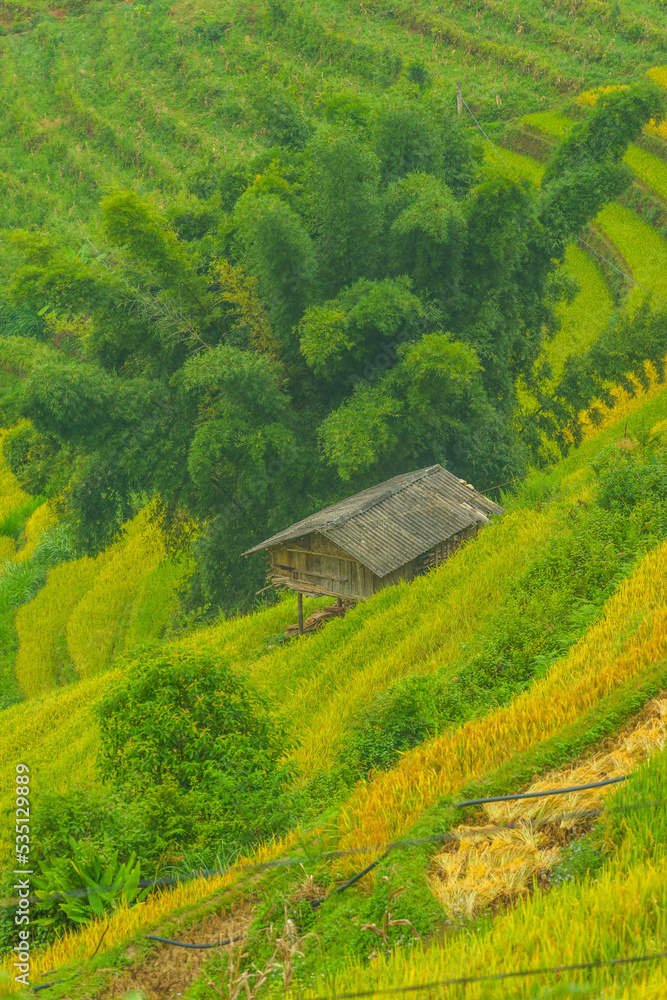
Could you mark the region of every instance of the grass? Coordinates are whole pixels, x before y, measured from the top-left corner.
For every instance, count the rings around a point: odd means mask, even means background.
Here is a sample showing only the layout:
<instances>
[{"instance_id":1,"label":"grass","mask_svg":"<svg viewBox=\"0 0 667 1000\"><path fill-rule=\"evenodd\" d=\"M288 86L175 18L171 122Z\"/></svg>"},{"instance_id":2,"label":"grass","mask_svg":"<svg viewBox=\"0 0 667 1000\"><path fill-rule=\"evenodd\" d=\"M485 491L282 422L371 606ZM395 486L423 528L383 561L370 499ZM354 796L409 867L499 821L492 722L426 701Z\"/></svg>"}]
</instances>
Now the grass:
<instances>
[{"instance_id":1,"label":"grass","mask_svg":"<svg viewBox=\"0 0 667 1000\"><path fill-rule=\"evenodd\" d=\"M565 139L575 123L572 119L556 111L545 111L524 115L520 122L541 132L553 135L559 139Z\"/></svg>"},{"instance_id":2,"label":"grass","mask_svg":"<svg viewBox=\"0 0 667 1000\"><path fill-rule=\"evenodd\" d=\"M91 706L101 695L106 685L113 682L119 674L112 673L52 691L44 695L3 710L3 725L0 731L0 759L4 761L0 800L0 810L9 808L11 801L11 786L10 777L17 762L29 765L34 788L37 794L43 789L63 790L73 784L90 785L96 783L95 764L98 735L91 714ZM9 829L5 824L0 848L4 857L9 844L7 838Z\"/></svg>"},{"instance_id":3,"label":"grass","mask_svg":"<svg viewBox=\"0 0 667 1000\"><path fill-rule=\"evenodd\" d=\"M657 156L635 144L631 144L625 156L625 161L635 174L649 190L663 200L667 202L667 164Z\"/></svg>"},{"instance_id":4,"label":"grass","mask_svg":"<svg viewBox=\"0 0 667 1000\"><path fill-rule=\"evenodd\" d=\"M420 991L417 984L468 976L491 976L528 968L540 968L641 954L659 950L667 928L667 860L662 839L657 857L641 859L628 870L621 865L611 865L594 879L564 884L557 893L533 896L526 903L496 919L488 932L458 937L439 946L422 949L397 949L386 961L376 961L369 967L356 966L336 979L336 992L408 987L415 996L430 996L429 990ZM627 986L623 996L643 997L664 995L664 972L657 966L647 975L640 967L622 966L587 971L582 978L596 991L613 989L617 997L619 987ZM533 998L554 983L553 977L536 975L521 981L472 983L467 986L466 996L477 998L493 996ZM561 995L576 991L582 975L568 974L566 979L574 986Z\"/></svg>"},{"instance_id":5,"label":"grass","mask_svg":"<svg viewBox=\"0 0 667 1000\"><path fill-rule=\"evenodd\" d=\"M20 518L15 516L15 512L21 509L26 510L33 500L21 487L5 461L2 450L4 438L9 431L0 429L0 526L5 525L5 530L0 530L1 535L13 535L20 525Z\"/></svg>"},{"instance_id":6,"label":"grass","mask_svg":"<svg viewBox=\"0 0 667 1000\"><path fill-rule=\"evenodd\" d=\"M606 606L604 618L592 627L567 655L553 665L546 675L509 705L489 713L485 718L468 722L452 735L447 734L404 755L398 767L356 790L340 812L339 827L342 846L371 842L382 843L401 835L432 802L516 753L521 752L571 723L604 696L667 654L667 578L659 580L667 568L667 542L645 556L631 577L623 582Z\"/></svg>"},{"instance_id":7,"label":"grass","mask_svg":"<svg viewBox=\"0 0 667 1000\"><path fill-rule=\"evenodd\" d=\"M172 558L166 558L144 575L139 583L126 619L122 642L124 651L129 651L134 647L161 638L172 622L178 607L178 590L184 580L188 567L184 560L179 561Z\"/></svg>"},{"instance_id":8,"label":"grass","mask_svg":"<svg viewBox=\"0 0 667 1000\"><path fill-rule=\"evenodd\" d=\"M122 651L129 612L142 579L166 557L159 527L150 523L150 510L146 509L125 526L122 537L110 548L105 551L93 579L68 617L66 628L67 649L79 677L90 677L108 668L111 664L114 654Z\"/></svg>"},{"instance_id":9,"label":"grass","mask_svg":"<svg viewBox=\"0 0 667 1000\"><path fill-rule=\"evenodd\" d=\"M66 671L67 664L71 662L66 650L65 640L67 623L73 611L91 589L108 559L108 553L102 553L97 558L86 557L55 567L48 571L45 585L35 597L18 611L16 621L18 644L15 670L24 697L29 699L41 696L71 679Z\"/></svg>"},{"instance_id":10,"label":"grass","mask_svg":"<svg viewBox=\"0 0 667 1000\"><path fill-rule=\"evenodd\" d=\"M476 823L462 825L453 830L457 840L434 857L430 880L431 888L450 919L463 915L468 919L498 901L505 907L531 891L534 877L545 878L561 861L563 842L588 823L582 814L602 808L606 799L615 792L615 785L607 786L557 796L488 804L482 808L483 814ZM529 785L525 792L531 793L595 783L632 773L647 756L662 749L667 741L667 701L663 697L652 702L641 720L607 747L578 764L572 764L551 772ZM505 830L484 830L495 826L507 826Z\"/></svg>"},{"instance_id":11,"label":"grass","mask_svg":"<svg viewBox=\"0 0 667 1000\"><path fill-rule=\"evenodd\" d=\"M663 306L667 303L667 243L651 226L644 222L630 209L617 203L612 203L605 206L596 218L596 224L614 243L630 266L632 275L637 283L644 288L635 286L629 296L628 307L632 312L646 296L647 292L653 294Z\"/></svg>"},{"instance_id":12,"label":"grass","mask_svg":"<svg viewBox=\"0 0 667 1000\"><path fill-rule=\"evenodd\" d=\"M535 186L539 186L545 169L543 165L530 157L517 153L502 146L496 153L487 142L484 147L484 166L487 174L499 176L506 176L514 180L518 178L532 181Z\"/></svg>"},{"instance_id":13,"label":"grass","mask_svg":"<svg viewBox=\"0 0 667 1000\"><path fill-rule=\"evenodd\" d=\"M423 4L371 4L365 20L329 0L303 10L305 33L288 24L268 34L261 15L229 2L205 14L179 0L170 11L105 3L80 18L48 16L41 2L27 2L41 20L39 52L34 28L0 39L5 115L1 157L3 225L50 225L84 235L103 189L111 183L134 184L166 200L191 183L191 165L208 161L218 170L242 151L248 157L266 146L246 98L247 75L266 73L283 81L312 114L327 87L363 90L374 101L397 81L381 82L378 67L387 53L425 62L434 86L449 94L457 77L472 72L464 87L483 124L492 126L516 114L518 105L538 108L541 93L579 87L589 64L586 86L604 82L610 65L626 80L643 68L662 29L651 5L636 4L644 45L638 45L624 11L613 28L598 11L597 39L587 27L593 16L585 4L575 22L557 10L551 20L534 0L521 5L491 0L479 11L429 12ZM602 445L620 437L617 420L628 418L630 435L667 421L667 398L654 382L649 393L621 397L579 450L552 471L529 477L509 513L443 567L422 580L386 591L314 635L278 648L274 637L297 618L294 595L243 619L223 621L173 641L199 648L212 647L262 692L302 736L297 758L306 779L332 768L338 740L359 704L398 678L453 666L465 645L488 626L513 580L542 552L547 540L564 529L553 493L584 497L591 478L589 460ZM49 570L45 589L18 612L18 675L30 700L4 712L0 759L29 763L37 790L93 783L97 738L90 707L119 674L110 668L117 653L163 637L172 622L176 591L188 567L165 559L158 545L134 525L122 542L93 561L80 560ZM406 754L397 768L356 789L339 814L341 844L395 835L408 828L443 797L531 753L604 703L625 685L640 684L667 649L666 549L651 552L607 604L606 615L528 691L506 706ZM491 931L410 957L401 952L369 969L349 969L336 988L397 985L519 965L590 957L594 950L616 954L665 935L665 859L648 857L638 832L625 862L595 887L576 883L546 902L538 898L499 920ZM571 305L559 307L561 331L546 349L557 376L568 353L587 349L612 315L612 301L596 264L577 247L569 247L565 267L582 285ZM620 250L638 281L667 301L667 250L659 235L624 206L604 208L597 223ZM209 883L198 880L112 918L103 950L112 949L182 906L234 882L231 874ZM26 536L23 550L0 532L0 553L28 562L52 513L40 505L23 525L31 500L0 465L0 519ZM96 923L33 959L33 973L91 957L102 930ZM657 158L634 146L626 158L641 181L661 198L667 190L667 171ZM543 167L531 159L501 148L507 168L487 145L486 170L540 182ZM573 121L549 109L524 115L523 124L562 138ZM659 995L660 979L650 971L643 985L620 985L634 996ZM83 681L50 691L67 676L66 642ZM531 981L498 994L530 997L544 983ZM616 37L618 54L593 59L593 47ZM211 45L204 29L230 20L232 27ZM494 988L472 986L469 995L493 996ZM259 855L275 856L286 847L274 844ZM571 931L586 924L595 928L591 935ZM327 600L306 602L306 614ZM611 985L601 970L595 985ZM0 805L10 803L5 782Z\"/></svg>"},{"instance_id":14,"label":"grass","mask_svg":"<svg viewBox=\"0 0 667 1000\"><path fill-rule=\"evenodd\" d=\"M307 640L299 640L258 660L247 669L247 676L254 686L280 708L280 714L297 730L302 744L294 756L306 779L332 766L336 758L337 744L349 720L364 700L404 675L434 673L437 668L458 659L461 647L483 623L489 620L510 583L540 551L549 535L560 529L552 511L508 514L435 571L412 583L388 588Z\"/></svg>"}]
</instances>

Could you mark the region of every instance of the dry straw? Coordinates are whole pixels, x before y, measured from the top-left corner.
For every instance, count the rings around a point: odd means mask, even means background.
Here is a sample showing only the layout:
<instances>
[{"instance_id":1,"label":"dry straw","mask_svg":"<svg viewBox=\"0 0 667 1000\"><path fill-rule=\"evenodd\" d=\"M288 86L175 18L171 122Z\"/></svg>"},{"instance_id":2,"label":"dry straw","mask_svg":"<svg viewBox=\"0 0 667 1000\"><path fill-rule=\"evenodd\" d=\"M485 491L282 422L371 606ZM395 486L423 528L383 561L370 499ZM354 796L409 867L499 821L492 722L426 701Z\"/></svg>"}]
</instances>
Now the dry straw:
<instances>
[{"instance_id":1,"label":"dry straw","mask_svg":"<svg viewBox=\"0 0 667 1000\"><path fill-rule=\"evenodd\" d=\"M490 905L506 905L529 892L535 877L543 879L560 859L562 845L582 823L582 815L601 808L605 797L616 789L612 785L601 788L584 790L555 797L486 804L483 808L487 822L474 827L462 825L453 831L457 838L455 843L435 856L430 880L431 888L450 918L462 916L469 918ZM651 753L663 748L667 739L667 696L661 696L650 703L641 720L614 741L613 746L590 757L583 763L554 771L529 787L529 793L596 782L630 773ZM517 825L506 830L483 832L488 823L495 826Z\"/></svg>"}]
</instances>

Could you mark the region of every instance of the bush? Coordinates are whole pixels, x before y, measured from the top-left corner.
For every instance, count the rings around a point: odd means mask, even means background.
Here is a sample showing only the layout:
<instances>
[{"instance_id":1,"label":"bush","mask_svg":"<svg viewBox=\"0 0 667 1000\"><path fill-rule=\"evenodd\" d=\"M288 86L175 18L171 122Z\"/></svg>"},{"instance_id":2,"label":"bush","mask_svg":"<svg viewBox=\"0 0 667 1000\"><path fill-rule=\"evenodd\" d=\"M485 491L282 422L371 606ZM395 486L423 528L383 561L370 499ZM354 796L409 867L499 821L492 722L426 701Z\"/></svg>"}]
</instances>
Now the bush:
<instances>
[{"instance_id":1,"label":"bush","mask_svg":"<svg viewBox=\"0 0 667 1000\"><path fill-rule=\"evenodd\" d=\"M37 909L45 914L35 920L36 924L56 928L69 928L103 916L118 907L141 901L148 893L148 888L139 891L139 883L141 876L141 864L133 853L125 863L118 861L118 852L106 842L102 854L92 851L87 843L69 838L71 857L51 859L40 864L42 874L31 876L41 903ZM72 894L63 899L52 896L55 893Z\"/></svg>"},{"instance_id":2,"label":"bush","mask_svg":"<svg viewBox=\"0 0 667 1000\"><path fill-rule=\"evenodd\" d=\"M437 679L413 676L399 680L385 692L376 693L351 722L350 732L344 753L348 760L363 773L376 768L387 769L391 767L401 752L420 743L435 731L439 714L437 704Z\"/></svg>"},{"instance_id":3,"label":"bush","mask_svg":"<svg viewBox=\"0 0 667 1000\"><path fill-rule=\"evenodd\" d=\"M148 815L160 823L168 815L173 826L172 842L209 849L223 842L226 849L248 845L286 828L291 820L292 801L288 787L294 776L291 766L282 759L291 747L282 728L271 719L264 704L246 688L224 663L210 653L196 653L191 650L166 650L155 653L144 651L130 665L123 682L108 692L97 708L101 732L99 767L103 778L132 789L134 796L145 803Z\"/></svg>"}]
</instances>

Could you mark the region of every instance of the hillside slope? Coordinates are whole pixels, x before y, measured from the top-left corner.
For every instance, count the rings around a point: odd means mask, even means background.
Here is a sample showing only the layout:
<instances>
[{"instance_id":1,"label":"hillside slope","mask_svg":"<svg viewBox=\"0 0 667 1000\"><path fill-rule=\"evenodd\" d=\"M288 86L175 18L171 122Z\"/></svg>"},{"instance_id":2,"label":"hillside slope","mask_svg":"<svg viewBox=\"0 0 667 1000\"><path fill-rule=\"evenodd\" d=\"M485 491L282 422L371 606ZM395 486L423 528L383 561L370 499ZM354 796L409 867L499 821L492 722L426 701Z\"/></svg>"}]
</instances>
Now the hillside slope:
<instances>
[{"instance_id":1,"label":"hillside slope","mask_svg":"<svg viewBox=\"0 0 667 1000\"><path fill-rule=\"evenodd\" d=\"M288 342L276 393L263 396L278 349L256 287L217 255L236 246L231 211L244 190L292 206L303 196L300 153L316 128L370 129L375 115L404 100L454 108L458 80L468 106L455 128L484 147L482 177L527 181L524 192L536 193L554 145L590 114L601 94L645 77L667 87L667 29L655 3L562 6L558 0L490 0L480 5L370 0L355 10L338 0L225 0L117 3L68 0L55 11L41 0L5 0L0 9L0 88L6 110L0 128L0 251L8 285L21 240L33 256L20 274L31 281L58 240L60 272L34 284L44 299L21 304L0 293L0 504L0 812L13 809L16 762L30 766L32 819L46 838L83 830L89 806L129 843L143 808L128 787L102 781L99 703L150 662L219 665L260 704L273 731L284 734L290 816L264 844L253 823L241 850L223 839L202 856L184 836L141 858L141 873L167 879L136 904L87 912L81 927L38 928L30 979L55 999L148 1000L327 995L399 990L434 996L440 981L664 952L667 830L659 803L667 765L667 393L659 363L667 344L615 393L616 401L583 413L583 442L562 458L552 439L542 441L545 467L494 487L506 513L427 576L386 589L310 635L285 641L284 629L296 620L296 597L290 592L242 617L184 612L181 601L199 550L175 546L153 488L129 489L127 506L100 495L121 530L83 556L70 539L55 483L83 457L67 444L51 469L49 499L19 484L1 447L11 437L15 467L26 471L20 448L52 447L18 419L20 386L30 381L38 422L52 396L80 403L81 426L66 428L63 438L111 441L107 471L163 453L166 489L182 465L224 495L231 459L215 437L181 462L180 437L150 438L151 419L124 424L122 408L145 396L171 414L170 390L203 382L187 416L198 429L210 416L261 469L288 434L278 423L256 433L245 412L216 409L199 340L182 380L152 357L122 354L124 343L98 338L105 361L88 388L78 379L95 323L58 298L67 269L82 277L83 302L114 283L123 250L104 242L100 198L120 187L146 226L146 246L200 277L211 260L230 283L207 300L209 312L231 302L224 337L257 351L263 382L224 360L219 369L248 410L280 411L286 371L295 384L306 350ZM553 286L571 288L555 309L559 324L534 363L552 367L542 393L634 316L656 321L667 301L667 131L651 122L624 156L634 182L618 201L608 202L567 250ZM645 965L612 965L564 975L466 984L471 996L553 996L579 991L624 998L667 996L664 961ZM633 773L627 784L531 810L526 804L462 808L455 803ZM159 301L156 343L177 355L186 326L178 287ZM521 439L541 406L520 379L514 430ZM5 990L20 993L8 955L13 931L6 899L0 921ZM202 946L243 933L239 947L188 952L143 937L149 933ZM129 318L156 305L137 295L107 310ZM166 831L183 821L168 786L159 822ZM344 298L317 350L325 354L339 329ZM316 483L303 502L322 506L333 479ZM400 276L391 282L391 310L411 298ZM31 375L42 361L60 396ZM4 825L0 852L11 857L14 830ZM516 826L478 836L489 822ZM145 262L132 260L125 276L140 274ZM179 525L191 540L195 524L185 516ZM304 615L328 601L304 599ZM247 515L258 538L266 525ZM266 489L250 476L243 489ZM102 420L118 404L110 430Z\"/></svg>"}]
</instances>

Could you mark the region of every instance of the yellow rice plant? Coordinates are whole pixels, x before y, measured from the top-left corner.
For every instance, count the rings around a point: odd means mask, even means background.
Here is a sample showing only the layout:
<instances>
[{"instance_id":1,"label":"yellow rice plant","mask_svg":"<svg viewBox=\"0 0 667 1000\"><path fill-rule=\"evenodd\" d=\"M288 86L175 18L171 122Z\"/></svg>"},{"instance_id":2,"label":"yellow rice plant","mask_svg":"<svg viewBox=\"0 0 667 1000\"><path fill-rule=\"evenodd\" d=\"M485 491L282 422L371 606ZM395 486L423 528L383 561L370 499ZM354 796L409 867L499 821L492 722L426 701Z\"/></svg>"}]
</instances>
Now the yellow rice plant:
<instances>
[{"instance_id":1,"label":"yellow rice plant","mask_svg":"<svg viewBox=\"0 0 667 1000\"><path fill-rule=\"evenodd\" d=\"M367 965L356 964L336 974L336 995L367 990L391 990L405 988L418 1000L444 995L436 986L420 990L418 986L461 977L490 976L526 969L547 968L663 951L667 933L667 856L641 862L625 873L610 865L595 880L565 883L556 894L537 894L495 919L490 929L484 933L446 937L441 944L428 947L399 948ZM465 1000L487 1000L492 997L515 1000L551 995L557 983L564 987L569 982L591 984L590 996L619 997L619 986L633 973L632 983L622 995L627 999L665 997L665 960L642 967L602 967L578 973L546 974L495 982L468 983L465 987ZM330 992L324 984L317 984L304 994L308 997ZM662 974L662 993L658 988Z\"/></svg>"},{"instance_id":2,"label":"yellow rice plant","mask_svg":"<svg viewBox=\"0 0 667 1000\"><path fill-rule=\"evenodd\" d=\"M650 292L667 301L667 244L655 228L643 220L631 209L617 202L606 204L596 218L596 224L618 248L630 267L630 274L637 282ZM628 306L631 312L645 299L646 293L636 285L629 295Z\"/></svg>"},{"instance_id":3,"label":"yellow rice plant","mask_svg":"<svg viewBox=\"0 0 667 1000\"><path fill-rule=\"evenodd\" d=\"M583 92L576 97L576 101L580 106L592 107L596 105L598 96L620 90L628 89L628 85L610 85L608 86L603 86Z\"/></svg>"},{"instance_id":4,"label":"yellow rice plant","mask_svg":"<svg viewBox=\"0 0 667 1000\"><path fill-rule=\"evenodd\" d=\"M4 459L3 448L4 440L8 433L8 429L0 429L0 520L28 501L30 497L21 487L13 473Z\"/></svg>"},{"instance_id":5,"label":"yellow rice plant","mask_svg":"<svg viewBox=\"0 0 667 1000\"><path fill-rule=\"evenodd\" d=\"M574 120L556 111L544 111L528 114L522 117L521 123L533 128L541 132L552 135L560 139L565 139L575 124Z\"/></svg>"},{"instance_id":6,"label":"yellow rice plant","mask_svg":"<svg viewBox=\"0 0 667 1000\"><path fill-rule=\"evenodd\" d=\"M544 345L544 356L550 361L554 380L558 379L562 372L566 357L571 354L582 353L588 349L606 328L612 315L614 307L609 289L601 271L594 260L577 245L571 243L566 250L564 265L567 274L578 282L580 290L570 303L561 302L555 309L560 322L560 328L553 339ZM536 402L525 389L519 386L517 396L523 410L529 412L535 409Z\"/></svg>"},{"instance_id":7,"label":"yellow rice plant","mask_svg":"<svg viewBox=\"0 0 667 1000\"><path fill-rule=\"evenodd\" d=\"M165 551L161 529L150 519L151 509L147 508L125 526L122 537L107 550L104 565L90 587L69 616L66 631L68 653L80 677L89 677L108 667L115 653L123 649L123 641L129 612L141 580L165 558Z\"/></svg>"},{"instance_id":8,"label":"yellow rice plant","mask_svg":"<svg viewBox=\"0 0 667 1000\"><path fill-rule=\"evenodd\" d=\"M507 585L537 556L549 536L564 529L555 510L509 512L433 571L411 583L386 589L348 614L345 618L329 623L317 636L295 642L247 665L246 675L253 686L281 708L281 714L298 732L301 743L294 756L305 779L334 762L337 740L363 699L385 689L392 681L409 674L431 674L444 664L453 663L460 657L461 645L491 616Z\"/></svg>"},{"instance_id":9,"label":"yellow rice plant","mask_svg":"<svg viewBox=\"0 0 667 1000\"><path fill-rule=\"evenodd\" d=\"M266 640L279 635L289 625L297 620L297 598L295 593L289 591L282 594L280 599L277 603L240 618L223 619L211 626L198 630L193 634L177 641L178 648L212 648L224 659L239 668L244 666L253 652L266 648L264 644ZM316 609L331 602L333 598L303 599L303 609L304 619Z\"/></svg>"},{"instance_id":10,"label":"yellow rice plant","mask_svg":"<svg viewBox=\"0 0 667 1000\"><path fill-rule=\"evenodd\" d=\"M498 176L505 176L514 180L518 177L530 180L535 186L539 186L545 169L544 165L530 157L515 152L505 147L500 148L500 156L486 143L484 149L484 169L487 174Z\"/></svg>"},{"instance_id":11,"label":"yellow rice plant","mask_svg":"<svg viewBox=\"0 0 667 1000\"><path fill-rule=\"evenodd\" d=\"M17 560L25 560L31 556L39 543L42 533L57 524L57 518L53 501L47 501L38 507L29 518L24 528L25 543L16 556Z\"/></svg>"},{"instance_id":12,"label":"yellow rice plant","mask_svg":"<svg viewBox=\"0 0 667 1000\"><path fill-rule=\"evenodd\" d=\"M243 867L273 860L298 843L298 835L289 833L285 838L262 845L251 853L243 857L226 873L208 878L197 878L184 882L173 889L157 891L141 903L131 908L120 908L111 915L108 921L93 921L79 931L65 935L42 951L31 952L31 978L35 983L46 971L67 966L79 966L93 955L99 947L99 954L149 929L178 909L195 904L231 885L244 876ZM11 958L0 967L11 971ZM105 926L107 927L100 945Z\"/></svg>"},{"instance_id":13,"label":"yellow rice plant","mask_svg":"<svg viewBox=\"0 0 667 1000\"><path fill-rule=\"evenodd\" d=\"M75 784L89 786L95 783L95 761L99 737L90 708L102 695L108 684L113 684L120 676L120 671L111 671L102 676L52 691L43 696L9 707L2 712L2 725L0 729L0 816L11 806L11 788L16 763L24 763L30 767L31 786L36 792L49 789L63 791ZM4 857L9 844L10 825L3 823L0 834L0 856Z\"/></svg>"},{"instance_id":14,"label":"yellow rice plant","mask_svg":"<svg viewBox=\"0 0 667 1000\"><path fill-rule=\"evenodd\" d=\"M667 87L667 66L658 66L650 68L647 72L647 76L654 82L663 87ZM662 121L658 123L652 120L646 127L645 131L663 139L667 139L667 121Z\"/></svg>"},{"instance_id":15,"label":"yellow rice plant","mask_svg":"<svg viewBox=\"0 0 667 1000\"><path fill-rule=\"evenodd\" d=\"M443 735L405 754L396 768L357 788L339 814L340 847L394 840L413 824L426 809L440 798L510 759L516 753L525 752L573 722L619 686L631 680L667 654L667 541L648 553L607 603L604 616L545 675L508 705L497 709L482 718L472 720L451 734Z\"/></svg>"},{"instance_id":16,"label":"yellow rice plant","mask_svg":"<svg viewBox=\"0 0 667 1000\"><path fill-rule=\"evenodd\" d=\"M14 559L15 554L15 545L12 537L6 536L0 536L0 563L6 560Z\"/></svg>"},{"instance_id":17,"label":"yellow rice plant","mask_svg":"<svg viewBox=\"0 0 667 1000\"><path fill-rule=\"evenodd\" d=\"M667 121L662 121L656 124L655 120L652 120L645 126L645 130L648 134L653 135L664 140L667 139Z\"/></svg>"},{"instance_id":18,"label":"yellow rice plant","mask_svg":"<svg viewBox=\"0 0 667 1000\"><path fill-rule=\"evenodd\" d=\"M125 651L148 641L159 638L165 628L169 625L178 603L178 589L188 569L187 562L169 558L157 565L141 579L129 613L123 646Z\"/></svg>"},{"instance_id":19,"label":"yellow rice plant","mask_svg":"<svg viewBox=\"0 0 667 1000\"><path fill-rule=\"evenodd\" d=\"M47 571L46 583L33 600L19 609L16 618L16 626L19 642L15 668L20 688L27 699L42 695L59 684L60 670L66 657L65 636L68 620L73 611L93 586L110 559L109 552L102 552L96 558L84 557L52 568Z\"/></svg>"},{"instance_id":20,"label":"yellow rice plant","mask_svg":"<svg viewBox=\"0 0 667 1000\"><path fill-rule=\"evenodd\" d=\"M649 386L645 390L633 376L630 380L636 388L634 397L624 388L618 388L614 390L614 403L610 406L600 405L598 408L601 413L601 421L598 425L594 425L588 413L582 415L582 438L584 442L594 439L603 431L619 423L665 391L665 385L658 382L657 376L651 364L645 363L645 370L649 379Z\"/></svg>"},{"instance_id":21,"label":"yellow rice plant","mask_svg":"<svg viewBox=\"0 0 667 1000\"><path fill-rule=\"evenodd\" d=\"M667 165L661 158L637 145L630 144L624 158L638 178L655 194L663 200L667 200Z\"/></svg>"},{"instance_id":22,"label":"yellow rice plant","mask_svg":"<svg viewBox=\"0 0 667 1000\"><path fill-rule=\"evenodd\" d=\"M435 856L429 881L433 891L449 917L465 916L469 918L481 910L498 902L506 904L528 893L535 876L544 876L559 861L562 831L570 832L581 822L582 814L599 809L614 786L610 785L551 797L486 804L483 808L486 821L476 826L462 825L453 831L457 842ZM593 783L627 774L651 753L662 749L667 741L667 697L653 698L641 720L615 739L612 748L595 753L584 762L553 771L528 787L528 793Z\"/></svg>"},{"instance_id":23,"label":"yellow rice plant","mask_svg":"<svg viewBox=\"0 0 667 1000\"><path fill-rule=\"evenodd\" d=\"M667 66L657 66L649 69L646 75L654 82L663 87L667 87Z\"/></svg>"}]
</instances>

